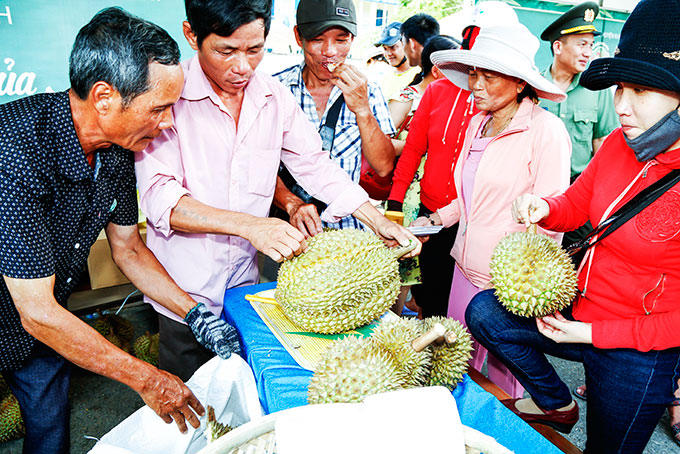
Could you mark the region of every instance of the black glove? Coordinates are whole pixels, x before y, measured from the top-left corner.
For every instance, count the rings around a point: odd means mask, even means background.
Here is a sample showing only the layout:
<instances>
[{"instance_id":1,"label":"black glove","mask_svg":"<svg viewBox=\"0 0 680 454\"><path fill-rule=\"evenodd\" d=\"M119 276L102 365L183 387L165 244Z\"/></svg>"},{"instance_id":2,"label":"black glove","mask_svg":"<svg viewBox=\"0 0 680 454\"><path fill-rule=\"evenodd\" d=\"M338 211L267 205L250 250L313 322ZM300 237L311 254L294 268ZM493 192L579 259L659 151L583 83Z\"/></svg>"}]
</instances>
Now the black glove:
<instances>
[{"instance_id":1,"label":"black glove","mask_svg":"<svg viewBox=\"0 0 680 454\"><path fill-rule=\"evenodd\" d=\"M387 200L387 211L394 211L401 212L403 208L403 203L399 202L395 200Z\"/></svg>"},{"instance_id":2,"label":"black glove","mask_svg":"<svg viewBox=\"0 0 680 454\"><path fill-rule=\"evenodd\" d=\"M232 353L240 354L241 350L238 334L235 328L216 316L202 303L199 303L189 311L184 319L192 331L199 343L219 356L224 359L228 359Z\"/></svg>"}]
</instances>

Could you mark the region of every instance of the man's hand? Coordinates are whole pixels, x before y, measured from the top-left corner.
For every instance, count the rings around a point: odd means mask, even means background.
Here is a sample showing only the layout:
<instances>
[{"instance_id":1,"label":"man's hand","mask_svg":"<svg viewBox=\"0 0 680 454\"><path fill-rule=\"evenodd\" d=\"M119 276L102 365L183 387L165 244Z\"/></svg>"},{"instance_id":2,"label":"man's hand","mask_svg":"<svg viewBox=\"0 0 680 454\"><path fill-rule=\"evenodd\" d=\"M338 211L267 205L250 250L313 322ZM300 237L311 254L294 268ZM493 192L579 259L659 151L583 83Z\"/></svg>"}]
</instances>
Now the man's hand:
<instances>
[{"instance_id":1,"label":"man's hand","mask_svg":"<svg viewBox=\"0 0 680 454\"><path fill-rule=\"evenodd\" d=\"M154 368L150 368L153 372L145 382L143 389L139 390L140 395L145 403L168 424L174 420L182 434L187 432L187 420L192 427L197 428L201 425L196 415L203 416L205 412L204 408L188 387L177 377L167 372Z\"/></svg>"},{"instance_id":2,"label":"man's hand","mask_svg":"<svg viewBox=\"0 0 680 454\"><path fill-rule=\"evenodd\" d=\"M232 353L240 354L241 349L237 332L235 328L219 318L215 315L202 303L199 303L189 311L184 319L192 331L199 343L219 356L224 359L228 359Z\"/></svg>"},{"instance_id":3,"label":"man's hand","mask_svg":"<svg viewBox=\"0 0 680 454\"><path fill-rule=\"evenodd\" d=\"M248 240L255 248L271 258L274 261L281 262L284 258L288 259L298 255L306 251L308 247L303 234L297 229L290 224L277 218L264 218L254 217L248 226L244 234L244 238Z\"/></svg>"},{"instance_id":4,"label":"man's hand","mask_svg":"<svg viewBox=\"0 0 680 454\"><path fill-rule=\"evenodd\" d=\"M579 343L592 344L592 324L581 322L568 320L557 311L555 314L536 319L537 327L540 333L558 343Z\"/></svg>"},{"instance_id":5,"label":"man's hand","mask_svg":"<svg viewBox=\"0 0 680 454\"><path fill-rule=\"evenodd\" d=\"M290 224L295 227L307 238L309 238L317 234L322 232L323 228L320 218L315 205L311 204L300 203L293 206L288 213L290 218Z\"/></svg>"},{"instance_id":6,"label":"man's hand","mask_svg":"<svg viewBox=\"0 0 680 454\"><path fill-rule=\"evenodd\" d=\"M333 73L335 77L334 83L342 92L348 109L357 116L368 115L372 115L369 103L368 88L368 78L353 66L348 64L341 64Z\"/></svg>"},{"instance_id":7,"label":"man's hand","mask_svg":"<svg viewBox=\"0 0 680 454\"><path fill-rule=\"evenodd\" d=\"M417 256L420 252L422 248L422 242L407 229L397 223L390 221L386 218L382 217L383 220L376 222L375 229L375 233L380 236L389 247L402 246L406 246L415 241L416 246L413 250L403 256L402 258L409 258Z\"/></svg>"}]
</instances>

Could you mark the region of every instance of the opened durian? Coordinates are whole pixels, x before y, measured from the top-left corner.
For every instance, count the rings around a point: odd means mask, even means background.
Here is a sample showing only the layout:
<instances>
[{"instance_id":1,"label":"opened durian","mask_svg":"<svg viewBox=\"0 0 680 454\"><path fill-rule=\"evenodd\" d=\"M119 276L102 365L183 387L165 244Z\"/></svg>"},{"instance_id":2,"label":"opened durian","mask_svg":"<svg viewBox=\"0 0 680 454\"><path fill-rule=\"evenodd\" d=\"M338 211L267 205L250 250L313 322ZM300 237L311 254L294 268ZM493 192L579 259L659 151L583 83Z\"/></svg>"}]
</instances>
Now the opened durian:
<instances>
[{"instance_id":1,"label":"opened durian","mask_svg":"<svg viewBox=\"0 0 680 454\"><path fill-rule=\"evenodd\" d=\"M0 444L14 439L21 438L25 432L25 428L20 409L19 404L16 398L13 394L10 394L0 401Z\"/></svg>"},{"instance_id":2,"label":"opened durian","mask_svg":"<svg viewBox=\"0 0 680 454\"><path fill-rule=\"evenodd\" d=\"M496 296L509 311L517 315L529 317L540 317L551 314L569 305L575 296L577 288L577 278L572 261L558 243L548 236L529 232L515 232L504 237L496 246L491 257L490 272Z\"/></svg>"},{"instance_id":3,"label":"opened durian","mask_svg":"<svg viewBox=\"0 0 680 454\"><path fill-rule=\"evenodd\" d=\"M155 366L158 366L159 352L159 333L152 335L147 331L146 334L139 337L134 341L133 348L134 356Z\"/></svg>"},{"instance_id":4,"label":"opened durian","mask_svg":"<svg viewBox=\"0 0 680 454\"><path fill-rule=\"evenodd\" d=\"M324 231L310 239L308 251L283 263L279 270L275 297L288 318L303 329L320 333L339 333L367 324L385 312L396 300L400 285L397 260L395 251L388 249L374 233L354 229ZM410 248L400 249L398 253L402 254L413 248L413 243Z\"/></svg>"},{"instance_id":5,"label":"opened durian","mask_svg":"<svg viewBox=\"0 0 680 454\"><path fill-rule=\"evenodd\" d=\"M462 379L468 368L468 362L471 357L472 345L471 336L460 322L451 318L437 317L423 319L424 330L428 331L438 324L443 325L446 331L443 342L434 342L430 347L432 351L432 365L427 385L432 386L444 386L453 390Z\"/></svg>"}]
</instances>

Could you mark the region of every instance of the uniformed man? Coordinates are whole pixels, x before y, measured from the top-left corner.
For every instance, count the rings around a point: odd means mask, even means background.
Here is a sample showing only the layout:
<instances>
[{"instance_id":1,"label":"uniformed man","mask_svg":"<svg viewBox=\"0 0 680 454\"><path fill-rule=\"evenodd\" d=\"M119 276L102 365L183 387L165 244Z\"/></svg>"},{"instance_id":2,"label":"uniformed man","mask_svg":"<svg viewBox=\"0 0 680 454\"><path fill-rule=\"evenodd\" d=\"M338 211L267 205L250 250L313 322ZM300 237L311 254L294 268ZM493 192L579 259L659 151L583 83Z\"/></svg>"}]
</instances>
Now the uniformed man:
<instances>
[{"instance_id":1,"label":"uniformed man","mask_svg":"<svg viewBox=\"0 0 680 454\"><path fill-rule=\"evenodd\" d=\"M542 74L569 95L561 104L541 99L541 105L563 120L566 126L572 141L572 154L571 169L572 181L582 172L607 135L619 125L613 105L612 92L608 90L593 92L579 85L580 74L586 69L591 58L594 38L601 34L595 27L594 22L599 12L598 4L592 1L587 1L571 8L552 23L542 32L541 39L550 42L554 59L552 65Z\"/></svg>"}]
</instances>

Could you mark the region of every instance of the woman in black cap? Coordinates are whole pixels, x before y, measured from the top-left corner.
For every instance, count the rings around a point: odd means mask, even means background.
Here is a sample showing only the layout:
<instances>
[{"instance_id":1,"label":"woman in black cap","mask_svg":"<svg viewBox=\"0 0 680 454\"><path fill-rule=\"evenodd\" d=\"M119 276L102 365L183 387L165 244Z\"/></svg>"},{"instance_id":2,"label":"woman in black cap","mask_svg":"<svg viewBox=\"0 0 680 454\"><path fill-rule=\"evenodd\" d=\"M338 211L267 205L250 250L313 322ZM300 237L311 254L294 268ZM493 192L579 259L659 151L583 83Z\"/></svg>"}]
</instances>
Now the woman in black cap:
<instances>
[{"instance_id":1,"label":"woman in black cap","mask_svg":"<svg viewBox=\"0 0 680 454\"><path fill-rule=\"evenodd\" d=\"M480 293L469 305L465 318L474 337L506 364L530 394L532 399L513 399L503 403L526 421L543 423L568 433L573 427L578 410L567 387L546 359L546 354L584 363L588 392L586 453L641 453L675 391L680 373L680 303L680 186L674 178L680 166L680 0L641 0L624 26L614 58L596 59L582 75L580 83L591 90L601 90L616 85L615 106L622 127L612 132L584 172L564 194L544 199L529 194L516 199L511 210L517 223L537 223L546 230L569 231L588 220L598 226L638 194L672 172L668 184L652 202L595 245L595 236L579 271L579 292L572 309L536 320L518 317L507 312L498 302L492 290Z\"/></svg>"}]
</instances>

